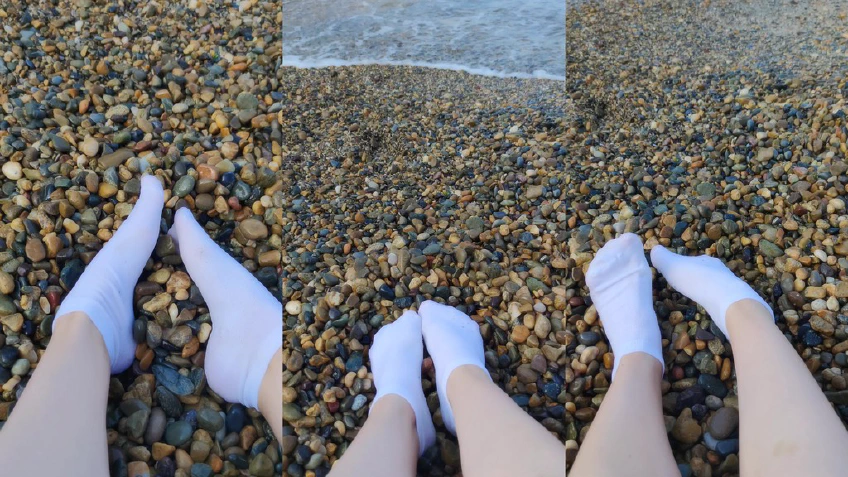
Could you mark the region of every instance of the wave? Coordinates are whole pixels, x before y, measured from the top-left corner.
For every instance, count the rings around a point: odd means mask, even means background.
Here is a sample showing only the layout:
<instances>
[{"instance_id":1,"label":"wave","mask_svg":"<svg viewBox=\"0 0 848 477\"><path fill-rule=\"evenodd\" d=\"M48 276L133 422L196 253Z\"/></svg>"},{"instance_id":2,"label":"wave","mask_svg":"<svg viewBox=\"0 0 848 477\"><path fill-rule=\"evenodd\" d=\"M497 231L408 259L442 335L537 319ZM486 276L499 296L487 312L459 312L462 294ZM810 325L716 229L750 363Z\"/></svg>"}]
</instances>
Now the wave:
<instances>
[{"instance_id":1,"label":"wave","mask_svg":"<svg viewBox=\"0 0 848 477\"><path fill-rule=\"evenodd\" d=\"M383 59L359 59L349 60L330 58L313 59L305 58L295 55L284 55L282 65L286 67L291 67L303 69L345 66L366 65L409 66L467 72L474 75L504 78L539 79L565 81L565 75L558 75L542 70L536 70L530 73L500 71L484 67L474 67L454 63L438 62L402 61Z\"/></svg>"}]
</instances>

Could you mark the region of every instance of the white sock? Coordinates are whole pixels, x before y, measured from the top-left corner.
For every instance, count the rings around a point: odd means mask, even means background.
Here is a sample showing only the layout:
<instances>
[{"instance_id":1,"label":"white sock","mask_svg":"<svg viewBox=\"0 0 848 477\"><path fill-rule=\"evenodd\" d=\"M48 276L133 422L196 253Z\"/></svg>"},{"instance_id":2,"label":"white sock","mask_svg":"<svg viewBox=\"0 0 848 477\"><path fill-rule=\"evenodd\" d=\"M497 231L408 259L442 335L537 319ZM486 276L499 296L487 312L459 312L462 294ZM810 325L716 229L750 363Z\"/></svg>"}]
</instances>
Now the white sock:
<instances>
[{"instance_id":1,"label":"white sock","mask_svg":"<svg viewBox=\"0 0 848 477\"><path fill-rule=\"evenodd\" d=\"M691 257L682 256L669 251L660 244L651 249L651 260L654 266L665 278L668 284L687 297L700 304L729 340L729 336L726 326L726 311L733 303L745 299L752 299L759 302L773 315L772 309L749 285L739 278L718 259L704 255Z\"/></svg>"},{"instance_id":2,"label":"white sock","mask_svg":"<svg viewBox=\"0 0 848 477\"><path fill-rule=\"evenodd\" d=\"M132 298L135 286L141 273L157 242L162 209L164 205L164 192L159 180L152 176L144 176L142 180L142 191L129 216L89 264L72 289L62 302L53 323L54 331L57 322L67 317L70 312L78 311L86 314L98 329L103 337L110 359L111 373L120 373L132 364L136 347L132 337L132 326L134 318Z\"/></svg>"},{"instance_id":3,"label":"white sock","mask_svg":"<svg viewBox=\"0 0 848 477\"><path fill-rule=\"evenodd\" d=\"M177 241L182 259L189 274L198 287L210 311L213 329L206 347L205 370L209 386L227 402L238 402L250 407L258 407L259 390L268 366L274 355L282 346L282 304L255 277L214 242L196 221L188 209L182 208L176 212L174 225L169 233Z\"/></svg>"},{"instance_id":4,"label":"white sock","mask_svg":"<svg viewBox=\"0 0 848 477\"><path fill-rule=\"evenodd\" d=\"M630 232L605 244L592 261L586 276L586 280L592 300L598 311L604 330L614 354L613 380L621 359L628 354L636 352L644 352L656 358L664 367L661 336L652 300L652 275L644 254L642 243L638 236Z\"/></svg>"},{"instance_id":5,"label":"white sock","mask_svg":"<svg viewBox=\"0 0 848 477\"><path fill-rule=\"evenodd\" d=\"M424 301L418 310L422 318L422 327L424 339L429 353L432 358L436 372L437 391L440 401L441 416L446 428L455 435L456 430L454 417L447 394L447 384L449 376L457 367L468 364L477 366L485 371L484 345L477 323L456 308L439 304L433 301Z\"/></svg>"},{"instance_id":6,"label":"white sock","mask_svg":"<svg viewBox=\"0 0 848 477\"><path fill-rule=\"evenodd\" d=\"M381 397L391 394L396 394L406 399L415 413L420 455L435 442L435 430L423 390L421 380L421 371L423 359L423 351L421 317L413 311L406 311L398 320L381 328L375 336L369 354L374 382L377 392L372 403L372 407Z\"/></svg>"}]
</instances>

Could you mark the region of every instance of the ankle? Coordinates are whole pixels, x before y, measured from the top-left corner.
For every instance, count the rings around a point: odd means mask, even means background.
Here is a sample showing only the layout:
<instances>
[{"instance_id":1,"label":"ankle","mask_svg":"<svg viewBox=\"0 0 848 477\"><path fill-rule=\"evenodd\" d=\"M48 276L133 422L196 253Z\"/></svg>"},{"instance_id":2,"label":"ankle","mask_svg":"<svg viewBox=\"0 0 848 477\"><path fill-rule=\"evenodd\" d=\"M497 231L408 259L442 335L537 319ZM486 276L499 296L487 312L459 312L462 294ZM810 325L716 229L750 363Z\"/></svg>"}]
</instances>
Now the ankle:
<instances>
[{"instance_id":1,"label":"ankle","mask_svg":"<svg viewBox=\"0 0 848 477\"><path fill-rule=\"evenodd\" d=\"M84 333L88 332L99 333L91 318L84 311L72 311L67 313L63 313L54 318L55 323L54 332L61 332L62 334L77 333Z\"/></svg>"},{"instance_id":2,"label":"ankle","mask_svg":"<svg viewBox=\"0 0 848 477\"><path fill-rule=\"evenodd\" d=\"M725 322L725 326L728 332L726 337L729 341L732 335L737 336L741 328L748 325L774 325L774 318L770 311L759 301L755 299L743 299L731 304L727 309L724 316Z\"/></svg>"},{"instance_id":3,"label":"ankle","mask_svg":"<svg viewBox=\"0 0 848 477\"><path fill-rule=\"evenodd\" d=\"M89 343L101 343L103 347L104 352L108 355L105 339L101 332L90 317L85 312L79 311L74 311L60 315L53 328L53 338L50 340L68 340Z\"/></svg>"},{"instance_id":4,"label":"ankle","mask_svg":"<svg viewBox=\"0 0 848 477\"><path fill-rule=\"evenodd\" d=\"M415 425L415 415L413 407L405 397L396 393L388 393L379 397L372 405L371 414L385 414L400 417L404 423L408 419Z\"/></svg>"},{"instance_id":5,"label":"ankle","mask_svg":"<svg viewBox=\"0 0 848 477\"><path fill-rule=\"evenodd\" d=\"M103 357L103 362L108 371L110 364L110 358L108 349L102 333L86 313L81 311L73 311L68 313L61 315L62 319L56 322L53 328L53 333L50 342L57 352L62 348L82 346L91 347L99 349Z\"/></svg>"},{"instance_id":6,"label":"ankle","mask_svg":"<svg viewBox=\"0 0 848 477\"><path fill-rule=\"evenodd\" d=\"M465 364L454 369L448 377L446 393L451 408L456 409L457 405L461 405L462 400L469 395L468 389L477 386L482 386L493 385L489 374L478 366L471 364Z\"/></svg>"},{"instance_id":7,"label":"ankle","mask_svg":"<svg viewBox=\"0 0 848 477\"><path fill-rule=\"evenodd\" d=\"M616 373L620 375L638 376L642 379L652 379L656 378L657 381L661 380L664 372L664 365L653 355L643 352L634 352L625 355L620 358L618 363Z\"/></svg>"}]
</instances>

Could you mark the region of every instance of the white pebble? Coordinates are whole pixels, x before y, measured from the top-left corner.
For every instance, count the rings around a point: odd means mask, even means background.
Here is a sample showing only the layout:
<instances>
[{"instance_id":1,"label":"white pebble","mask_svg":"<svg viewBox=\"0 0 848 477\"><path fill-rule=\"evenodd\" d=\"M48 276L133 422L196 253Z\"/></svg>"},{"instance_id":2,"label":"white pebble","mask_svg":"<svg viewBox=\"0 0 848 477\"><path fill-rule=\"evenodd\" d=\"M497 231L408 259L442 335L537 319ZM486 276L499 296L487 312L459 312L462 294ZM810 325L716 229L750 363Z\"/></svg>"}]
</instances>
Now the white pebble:
<instances>
[{"instance_id":1,"label":"white pebble","mask_svg":"<svg viewBox=\"0 0 848 477\"><path fill-rule=\"evenodd\" d=\"M1 169L4 176L8 179L13 180L19 180L22 176L22 167L20 163L16 162L9 161L9 162L4 163Z\"/></svg>"}]
</instances>

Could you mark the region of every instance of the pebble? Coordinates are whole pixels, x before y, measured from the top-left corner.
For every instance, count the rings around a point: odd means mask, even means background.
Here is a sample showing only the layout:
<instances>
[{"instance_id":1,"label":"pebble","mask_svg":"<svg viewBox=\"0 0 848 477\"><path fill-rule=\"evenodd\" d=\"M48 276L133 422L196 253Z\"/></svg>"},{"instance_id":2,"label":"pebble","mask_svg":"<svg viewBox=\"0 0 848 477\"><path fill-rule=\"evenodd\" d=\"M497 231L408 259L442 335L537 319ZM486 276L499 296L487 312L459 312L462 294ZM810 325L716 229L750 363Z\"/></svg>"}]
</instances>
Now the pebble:
<instances>
[{"instance_id":1,"label":"pebble","mask_svg":"<svg viewBox=\"0 0 848 477\"><path fill-rule=\"evenodd\" d=\"M175 421L167 426L164 436L165 442L176 447L180 447L190 440L193 431L191 425L185 421Z\"/></svg>"},{"instance_id":2,"label":"pebble","mask_svg":"<svg viewBox=\"0 0 848 477\"><path fill-rule=\"evenodd\" d=\"M714 437L719 440L729 438L736 430L739 423L739 415L736 409L728 407L723 407L717 411L711 418L708 423L707 431Z\"/></svg>"},{"instance_id":3,"label":"pebble","mask_svg":"<svg viewBox=\"0 0 848 477\"><path fill-rule=\"evenodd\" d=\"M10 180L19 180L23 176L22 172L22 168L20 163L14 162L9 161L9 162L4 163L0 169L5 177Z\"/></svg>"},{"instance_id":4,"label":"pebble","mask_svg":"<svg viewBox=\"0 0 848 477\"><path fill-rule=\"evenodd\" d=\"M201 408L197 414L197 419L199 427L207 430L213 433L224 427L224 419L217 411L206 408Z\"/></svg>"},{"instance_id":5,"label":"pebble","mask_svg":"<svg viewBox=\"0 0 848 477\"><path fill-rule=\"evenodd\" d=\"M153 373L159 383L173 393L179 396L187 395L192 393L194 385L190 379L182 375L177 371L170 367L162 365L153 365L152 368Z\"/></svg>"}]
</instances>

